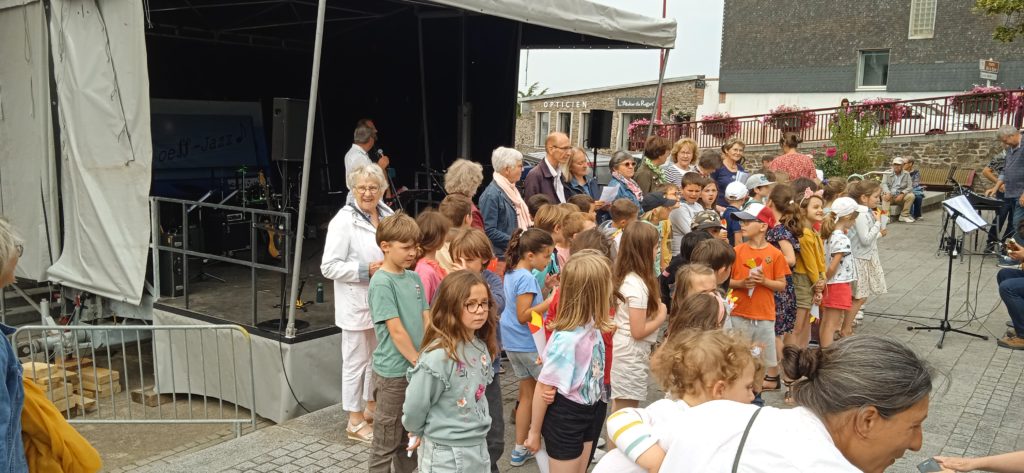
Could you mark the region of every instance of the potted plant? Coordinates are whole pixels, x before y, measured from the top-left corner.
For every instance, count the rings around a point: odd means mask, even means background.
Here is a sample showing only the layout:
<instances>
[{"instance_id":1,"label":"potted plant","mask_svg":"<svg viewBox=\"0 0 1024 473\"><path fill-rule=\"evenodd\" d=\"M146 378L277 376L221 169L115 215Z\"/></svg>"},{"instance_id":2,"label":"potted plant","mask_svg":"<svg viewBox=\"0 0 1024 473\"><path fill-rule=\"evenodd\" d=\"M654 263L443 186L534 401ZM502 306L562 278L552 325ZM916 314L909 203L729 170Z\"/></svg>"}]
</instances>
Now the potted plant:
<instances>
[{"instance_id":1,"label":"potted plant","mask_svg":"<svg viewBox=\"0 0 1024 473\"><path fill-rule=\"evenodd\" d=\"M760 121L784 132L798 132L812 127L816 124L817 118L816 114L812 111L795 106L787 105L781 105L771 110Z\"/></svg>"},{"instance_id":2,"label":"potted plant","mask_svg":"<svg viewBox=\"0 0 1024 473\"><path fill-rule=\"evenodd\" d=\"M948 99L956 112L962 114L978 113L988 115L996 113L1008 113L1016 110L1023 99L1016 94L1010 93L998 86L984 86L976 85L971 90Z\"/></svg>"},{"instance_id":3,"label":"potted plant","mask_svg":"<svg viewBox=\"0 0 1024 473\"><path fill-rule=\"evenodd\" d=\"M627 133L630 144L630 150L636 150L642 148L644 141L646 140L648 127L651 123L648 118L642 118L631 121L628 126ZM668 137L668 131L661 120L655 120L654 125L653 134L664 137Z\"/></svg>"},{"instance_id":4,"label":"potted plant","mask_svg":"<svg viewBox=\"0 0 1024 473\"><path fill-rule=\"evenodd\" d=\"M702 133L706 135L713 136L720 139L726 139L740 132L741 126L737 119L732 117L726 112L718 112L710 115L705 115L700 118L702 122L701 127Z\"/></svg>"},{"instance_id":5,"label":"potted plant","mask_svg":"<svg viewBox=\"0 0 1024 473\"><path fill-rule=\"evenodd\" d=\"M911 112L910 108L894 99L884 98L876 98L863 100L855 109L859 119L864 119L870 116L874 117L878 125L896 124Z\"/></svg>"}]
</instances>

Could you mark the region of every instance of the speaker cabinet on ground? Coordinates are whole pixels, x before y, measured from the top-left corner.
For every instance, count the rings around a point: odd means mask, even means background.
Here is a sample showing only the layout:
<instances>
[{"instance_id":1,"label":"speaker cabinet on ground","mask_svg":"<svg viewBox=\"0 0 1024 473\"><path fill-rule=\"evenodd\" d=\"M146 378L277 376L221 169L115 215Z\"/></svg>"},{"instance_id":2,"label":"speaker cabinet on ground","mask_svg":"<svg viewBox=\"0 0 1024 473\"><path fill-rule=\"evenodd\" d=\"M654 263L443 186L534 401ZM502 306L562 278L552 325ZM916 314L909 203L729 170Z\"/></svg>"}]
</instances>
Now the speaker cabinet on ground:
<instances>
[{"instance_id":1,"label":"speaker cabinet on ground","mask_svg":"<svg viewBox=\"0 0 1024 473\"><path fill-rule=\"evenodd\" d=\"M308 108L308 101L304 100L285 98L274 98L272 118L273 123L272 132L272 141L271 158L276 161L302 161L304 149Z\"/></svg>"},{"instance_id":2,"label":"speaker cabinet on ground","mask_svg":"<svg viewBox=\"0 0 1024 473\"><path fill-rule=\"evenodd\" d=\"M589 115L589 124L586 148L611 148L611 136L613 112L606 110L590 110Z\"/></svg>"}]
</instances>

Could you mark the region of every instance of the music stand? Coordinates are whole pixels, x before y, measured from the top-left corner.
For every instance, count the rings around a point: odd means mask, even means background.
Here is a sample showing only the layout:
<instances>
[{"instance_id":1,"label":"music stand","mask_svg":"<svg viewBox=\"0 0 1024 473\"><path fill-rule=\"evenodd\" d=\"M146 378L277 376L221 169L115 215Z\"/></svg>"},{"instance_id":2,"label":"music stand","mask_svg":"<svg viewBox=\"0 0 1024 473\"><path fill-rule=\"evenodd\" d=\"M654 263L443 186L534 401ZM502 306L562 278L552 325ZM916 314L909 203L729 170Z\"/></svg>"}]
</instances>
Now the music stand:
<instances>
[{"instance_id":1,"label":"music stand","mask_svg":"<svg viewBox=\"0 0 1024 473\"><path fill-rule=\"evenodd\" d=\"M907 331L921 330L928 331L937 330L942 332L936 347L942 349L946 333L953 332L986 340L990 338L985 335L977 334L954 328L950 325L949 317L953 261L962 250L962 241L955 236L958 225L965 234L974 231L987 227L988 225L973 208L965 196L961 195L942 202L943 206L951 216L952 223L949 227L949 235L945 240L945 249L948 256L947 276L944 315L938 326L931 326L907 327ZM958 223L958 218L963 219Z\"/></svg>"}]
</instances>

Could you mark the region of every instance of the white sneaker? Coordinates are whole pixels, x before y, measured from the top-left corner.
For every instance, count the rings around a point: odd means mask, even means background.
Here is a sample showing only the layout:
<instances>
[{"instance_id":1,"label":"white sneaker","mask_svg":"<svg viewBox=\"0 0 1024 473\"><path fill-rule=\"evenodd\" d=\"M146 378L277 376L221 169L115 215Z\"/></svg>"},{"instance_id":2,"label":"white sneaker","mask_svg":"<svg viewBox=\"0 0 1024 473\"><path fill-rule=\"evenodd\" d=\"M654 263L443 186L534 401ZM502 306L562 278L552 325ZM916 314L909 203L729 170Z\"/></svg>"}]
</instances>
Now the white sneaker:
<instances>
[{"instance_id":1,"label":"white sneaker","mask_svg":"<svg viewBox=\"0 0 1024 473\"><path fill-rule=\"evenodd\" d=\"M594 449L594 455L592 461L590 462L595 464L598 463L607 452L606 451L599 448Z\"/></svg>"},{"instance_id":2,"label":"white sneaker","mask_svg":"<svg viewBox=\"0 0 1024 473\"><path fill-rule=\"evenodd\" d=\"M914 223L915 221L916 220L911 217L900 217L899 220L900 222L907 223Z\"/></svg>"},{"instance_id":3,"label":"white sneaker","mask_svg":"<svg viewBox=\"0 0 1024 473\"><path fill-rule=\"evenodd\" d=\"M863 310L859 310L856 314L855 316L855 320L861 320L864 318L864 314Z\"/></svg>"},{"instance_id":4,"label":"white sneaker","mask_svg":"<svg viewBox=\"0 0 1024 473\"><path fill-rule=\"evenodd\" d=\"M600 449L605 447L606 443L606 441L604 437L599 437L596 443L596 448Z\"/></svg>"}]
</instances>

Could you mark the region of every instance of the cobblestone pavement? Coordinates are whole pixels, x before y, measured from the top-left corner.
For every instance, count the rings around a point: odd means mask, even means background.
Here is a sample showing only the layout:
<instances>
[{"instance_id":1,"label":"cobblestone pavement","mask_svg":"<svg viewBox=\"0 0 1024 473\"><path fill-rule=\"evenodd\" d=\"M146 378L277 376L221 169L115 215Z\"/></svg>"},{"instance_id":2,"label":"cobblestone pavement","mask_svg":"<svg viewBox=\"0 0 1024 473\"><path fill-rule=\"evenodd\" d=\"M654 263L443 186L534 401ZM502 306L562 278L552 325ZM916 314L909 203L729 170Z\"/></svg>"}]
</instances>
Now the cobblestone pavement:
<instances>
[{"instance_id":1,"label":"cobblestone pavement","mask_svg":"<svg viewBox=\"0 0 1024 473\"><path fill-rule=\"evenodd\" d=\"M1020 382L1024 367L1024 353L996 347L995 340L1005 331L1006 311L1000 303L995 283L996 266L993 257L967 257L954 263L950 316L954 327L990 336L988 341L953 333L947 335L943 349L937 349L938 332L906 330L909 325L934 325L943 316L947 260L944 255L937 255L941 215L935 211L927 213L925 220L912 224L893 224L880 246L890 293L869 302L858 332L889 335L908 343L939 370L938 389L933 396L922 451L910 452L887 471L916 473L915 465L930 455L984 455L1024 449L1024 410L1008 408L1024 405L1024 383ZM316 471L328 472L365 471L366 447L343 438L341 408L334 406L203 450L178 452L136 463L136 471L163 472L223 471L228 472L257 471L261 472ZM500 463L503 472L532 473L538 471L534 461L516 469L507 465L513 426L508 424L506 453ZM516 396L516 386L507 374L502 381L506 417ZM976 317L963 309L970 275L970 298ZM782 406L780 393L767 393L769 405ZM650 402L662 396L652 384Z\"/></svg>"}]
</instances>

